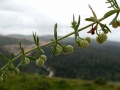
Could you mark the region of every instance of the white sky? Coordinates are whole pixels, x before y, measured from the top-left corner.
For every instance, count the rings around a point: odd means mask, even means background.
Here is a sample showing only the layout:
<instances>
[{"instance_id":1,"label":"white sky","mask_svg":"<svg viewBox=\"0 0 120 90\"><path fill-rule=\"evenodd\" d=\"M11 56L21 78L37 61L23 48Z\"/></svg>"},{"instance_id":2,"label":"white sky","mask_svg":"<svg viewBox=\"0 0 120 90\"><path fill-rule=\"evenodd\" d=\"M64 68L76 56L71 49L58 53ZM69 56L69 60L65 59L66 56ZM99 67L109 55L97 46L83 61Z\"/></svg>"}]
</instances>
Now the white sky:
<instances>
[{"instance_id":1,"label":"white sky","mask_svg":"<svg viewBox=\"0 0 120 90\"><path fill-rule=\"evenodd\" d=\"M92 16L92 14L89 8L88 9L88 4L90 4L96 13L98 17L99 18L100 18L104 15L106 11L111 10L107 8L110 5L105 3L106 0L0 0L0 34L5 34L3 35L12 34L22 34L27 35L32 34L32 31L36 31L38 35L44 35L53 34L53 28L55 23L58 23L58 35L65 35L72 31L73 31L70 26L71 26L72 16L74 14L77 20L79 14L81 17L81 26L79 27L82 27L88 24L84 19ZM114 29L110 27L112 32L112 34L108 34L108 39L111 40L120 41L120 28ZM96 37L92 35L87 33L86 32L91 28L89 28L84 31L80 32L80 35L83 37L89 36L92 37ZM108 22L112 19L110 18L106 20L105 19L104 23ZM120 2L120 0L116 0L118 1L119 4Z\"/></svg>"}]
</instances>

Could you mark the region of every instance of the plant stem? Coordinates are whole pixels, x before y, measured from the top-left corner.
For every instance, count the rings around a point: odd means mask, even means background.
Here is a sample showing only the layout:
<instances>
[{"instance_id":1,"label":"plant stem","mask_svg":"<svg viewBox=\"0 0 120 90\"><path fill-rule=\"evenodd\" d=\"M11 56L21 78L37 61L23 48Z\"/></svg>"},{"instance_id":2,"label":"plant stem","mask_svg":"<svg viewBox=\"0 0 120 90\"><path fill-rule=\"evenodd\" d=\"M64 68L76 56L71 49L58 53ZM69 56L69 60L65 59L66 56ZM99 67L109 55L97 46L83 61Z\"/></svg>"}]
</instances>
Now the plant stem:
<instances>
[{"instance_id":1,"label":"plant stem","mask_svg":"<svg viewBox=\"0 0 120 90\"><path fill-rule=\"evenodd\" d=\"M104 17L100 18L97 22L94 22L79 29L78 28L78 32L79 32L93 25L99 21L99 22L104 20L112 15L114 14L112 14L106 17L102 16ZM72 35L76 32L74 31L58 39L57 41L59 41ZM56 41L50 41L52 42L48 42L47 44L39 46L41 48L51 44L55 42ZM38 46L24 53L27 54L33 51L37 50ZM19 54L19 55L15 57L12 61L13 62L22 56L22 54ZM0 69L5 69L3 68L7 67L8 64L7 64ZM115 10L119 12L120 12L120 9Z\"/></svg>"}]
</instances>

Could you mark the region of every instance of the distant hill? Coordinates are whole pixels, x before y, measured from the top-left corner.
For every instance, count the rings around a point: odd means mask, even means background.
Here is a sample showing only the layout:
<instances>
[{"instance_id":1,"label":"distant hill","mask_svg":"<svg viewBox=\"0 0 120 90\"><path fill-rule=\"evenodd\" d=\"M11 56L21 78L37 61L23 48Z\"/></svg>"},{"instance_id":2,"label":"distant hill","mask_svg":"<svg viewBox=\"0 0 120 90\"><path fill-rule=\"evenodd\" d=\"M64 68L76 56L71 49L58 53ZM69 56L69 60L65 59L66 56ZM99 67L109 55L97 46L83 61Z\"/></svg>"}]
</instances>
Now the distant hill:
<instances>
[{"instance_id":1,"label":"distant hill","mask_svg":"<svg viewBox=\"0 0 120 90\"><path fill-rule=\"evenodd\" d=\"M32 44L33 44L33 42L26 39L16 38L11 37L7 36L4 36L0 35L0 46L6 45L15 44L16 45L17 44L18 46L18 41L21 41L22 43L23 44L27 44L25 45Z\"/></svg>"},{"instance_id":2,"label":"distant hill","mask_svg":"<svg viewBox=\"0 0 120 90\"><path fill-rule=\"evenodd\" d=\"M47 56L48 60L46 61L45 65L47 68L51 68L51 69L54 73L55 76L65 77L69 78L73 78L90 79L94 79L98 77L103 77L108 80L113 80L120 81L120 42L118 42L106 41L104 44L100 45L95 42L95 40L92 40L92 42L88 48L87 49L83 49L81 48L75 47L74 52L71 54L63 55L63 54L58 56L54 56L51 58L50 59L51 51L50 46L42 48ZM39 74L40 72L34 62L33 61L30 65L26 65L28 66L22 68L22 71L33 72L37 71ZM74 45L74 39L72 38L68 38L60 42L67 45L68 44ZM46 42L50 40L54 36L50 36L48 35L49 36L44 36L40 37L41 40ZM36 53L34 52L31 54L33 55ZM22 36L21 36L22 38L24 37ZM11 41L10 38L9 41ZM27 37L26 35L25 37Z\"/></svg>"}]
</instances>

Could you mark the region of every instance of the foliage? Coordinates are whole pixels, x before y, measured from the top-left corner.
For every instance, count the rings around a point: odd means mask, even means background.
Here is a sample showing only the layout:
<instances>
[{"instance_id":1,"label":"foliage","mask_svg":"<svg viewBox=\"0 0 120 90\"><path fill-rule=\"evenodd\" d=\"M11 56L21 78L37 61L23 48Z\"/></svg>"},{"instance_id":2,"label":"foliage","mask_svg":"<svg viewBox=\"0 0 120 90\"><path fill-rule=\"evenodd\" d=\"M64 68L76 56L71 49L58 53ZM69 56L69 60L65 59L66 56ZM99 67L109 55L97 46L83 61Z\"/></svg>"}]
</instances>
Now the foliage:
<instances>
[{"instance_id":1,"label":"foliage","mask_svg":"<svg viewBox=\"0 0 120 90\"><path fill-rule=\"evenodd\" d=\"M112 8L112 10L105 13L103 17L99 19L98 18L95 12L89 4L89 7L92 12L93 16L85 19L87 21L92 22L92 23L81 28L79 28L80 24L80 19L81 21L80 14L77 21L76 22L75 18L73 14L73 21L71 23L71 27L73 28L74 32L72 32L58 39L57 31L58 27L57 23L55 24L54 29L54 38L48 43L44 45L40 45L39 38L36 34L37 33L33 33L33 37L36 47L26 52L25 51L22 45L22 43L23 42L19 41L20 55L19 55L15 57L14 56L11 52L10 57L11 58L9 58L0 52L0 57L4 59L4 60L8 62L0 69L0 74L1 78L5 79L7 75L6 74L4 71L4 70L8 72L9 71L14 73L19 74L19 67L23 65L24 64L29 64L31 60L32 61L36 61L36 64L39 66L43 66L44 62L45 64L46 58L45 60L41 58L41 54L45 56L44 51L41 49L46 46L51 45L51 52L52 50L51 58L54 55L67 54L72 52L74 48L70 45L66 46L61 44L59 41L68 37L74 34L75 46L77 46L81 48L87 48L89 45L91 41L92 40L88 37L83 38L81 36L80 38L79 32L86 29L86 28L91 27L93 28L86 33L89 33L93 35L95 34L97 35L96 40L98 44L100 44L104 43L107 39L108 38L107 35L108 32L111 32L107 25L102 23L102 21L114 14L117 15L111 20L113 21L110 21L109 25L112 25L113 28L118 28L116 27L120 26L120 21L118 20L117 20L120 10L120 9L116 0L107 0L106 4L107 3L111 4L109 5L111 6L107 8ZM33 51L36 51L36 54L33 56L32 57L27 55L29 53ZM17 66L14 66L14 62L20 58L21 60ZM98 26L100 26L100 29L98 29Z\"/></svg>"},{"instance_id":2,"label":"foliage","mask_svg":"<svg viewBox=\"0 0 120 90\"><path fill-rule=\"evenodd\" d=\"M95 85L96 84L101 85L106 85L107 83L105 79L101 77L97 78L94 80Z\"/></svg>"},{"instance_id":3,"label":"foliage","mask_svg":"<svg viewBox=\"0 0 120 90\"><path fill-rule=\"evenodd\" d=\"M29 74L23 74L18 76L14 75L9 75L9 76L8 80L3 81L5 82L0 83L0 90L117 90L118 87L119 89L119 85L112 83L114 84L109 84L108 82L108 85L104 85L104 86L94 84L93 81L78 80L74 79L59 78L53 77L55 78L50 78L37 75ZM112 87L110 86L112 85Z\"/></svg>"}]
</instances>

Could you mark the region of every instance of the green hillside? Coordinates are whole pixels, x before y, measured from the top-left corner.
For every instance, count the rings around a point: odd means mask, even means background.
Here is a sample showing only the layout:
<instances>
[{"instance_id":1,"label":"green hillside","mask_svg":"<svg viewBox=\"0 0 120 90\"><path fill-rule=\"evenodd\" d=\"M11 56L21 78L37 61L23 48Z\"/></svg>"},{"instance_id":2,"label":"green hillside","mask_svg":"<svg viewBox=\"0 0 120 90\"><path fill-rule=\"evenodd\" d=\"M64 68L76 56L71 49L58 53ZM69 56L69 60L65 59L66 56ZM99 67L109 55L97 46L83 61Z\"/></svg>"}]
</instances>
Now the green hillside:
<instances>
[{"instance_id":1,"label":"green hillside","mask_svg":"<svg viewBox=\"0 0 120 90\"><path fill-rule=\"evenodd\" d=\"M6 36L4 36L0 35L0 46L12 44L18 45L18 41L20 41L24 44L28 44L26 45L30 44L34 44L33 43L32 41L29 41L25 39L18 39Z\"/></svg>"},{"instance_id":2,"label":"green hillside","mask_svg":"<svg viewBox=\"0 0 120 90\"><path fill-rule=\"evenodd\" d=\"M60 77L73 78L78 78L82 79L91 80L95 79L99 77L103 77L107 80L116 81L120 81L120 42L114 42L108 41L105 43L101 45L98 44L93 40L89 47L86 49L84 49L76 47L75 48L73 53L65 55L54 56L51 58L50 59L51 53L50 46L46 47L43 48L44 51L48 58L45 64L45 68L43 67L39 67L34 63L36 62L31 62L30 65L26 65L26 66L20 68L20 69L22 72L37 73L47 75L50 73L47 70L47 68L52 68L50 69L54 72L54 76ZM73 38L69 38L65 40L67 41L62 41L62 43L67 45L68 44L74 45L73 42L74 39ZM8 57L8 53L6 52L5 52L1 47L0 52L4 52L5 55L6 53ZM10 42L12 41L10 37L9 39L8 39L6 39L6 43L9 40ZM3 62L1 58L0 62L1 64L0 63L1 67L3 64L2 64ZM35 52L33 52L32 54L33 56ZM27 44L27 41L26 42Z\"/></svg>"},{"instance_id":3,"label":"green hillside","mask_svg":"<svg viewBox=\"0 0 120 90\"><path fill-rule=\"evenodd\" d=\"M36 75L30 74L23 74L21 75L16 76L14 75L9 75L8 79L5 81L1 83L0 84L0 90L119 90L120 88L119 84L110 83L103 85L97 84L92 81L88 81L73 79L59 78L53 77L55 78L51 78L43 76Z\"/></svg>"}]
</instances>

